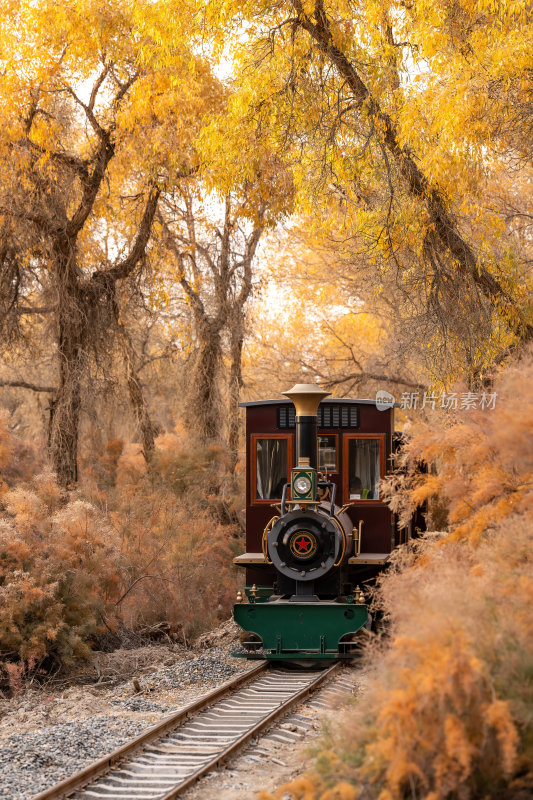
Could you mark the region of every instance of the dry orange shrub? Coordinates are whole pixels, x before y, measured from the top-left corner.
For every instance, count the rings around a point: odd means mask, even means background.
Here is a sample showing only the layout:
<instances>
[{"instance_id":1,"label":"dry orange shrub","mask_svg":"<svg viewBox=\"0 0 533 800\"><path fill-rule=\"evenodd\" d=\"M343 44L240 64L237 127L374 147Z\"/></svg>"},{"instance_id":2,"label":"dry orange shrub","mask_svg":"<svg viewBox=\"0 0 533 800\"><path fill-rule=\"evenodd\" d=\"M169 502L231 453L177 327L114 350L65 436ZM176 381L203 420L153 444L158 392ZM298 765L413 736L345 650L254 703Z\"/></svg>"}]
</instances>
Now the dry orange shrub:
<instances>
[{"instance_id":1,"label":"dry orange shrub","mask_svg":"<svg viewBox=\"0 0 533 800\"><path fill-rule=\"evenodd\" d=\"M238 508L238 492L233 480L227 478L226 452L219 448L193 448L184 434L167 433L158 438L153 464L148 470L137 445L125 445L118 461L116 472L116 493L112 503L111 519L119 536L126 567L117 611L127 627L151 627L163 621L168 623L170 632L185 640L229 617L238 579L231 562L240 546L239 526L228 523Z\"/></svg>"},{"instance_id":2,"label":"dry orange shrub","mask_svg":"<svg viewBox=\"0 0 533 800\"><path fill-rule=\"evenodd\" d=\"M407 475L392 480L384 489L392 508L400 513L402 521L406 522L417 505L438 495L448 503L452 539L468 538L472 544L490 527L512 514L533 512L533 400L530 394L533 383L533 356L531 352L506 370L493 386L497 396L495 409L452 412L446 418L438 412L429 422L419 423L405 447L402 461L407 470ZM433 465L435 471L424 474L415 471L416 464L421 461Z\"/></svg>"},{"instance_id":3,"label":"dry orange shrub","mask_svg":"<svg viewBox=\"0 0 533 800\"><path fill-rule=\"evenodd\" d=\"M0 562L0 667L15 690L27 671L39 665L47 667L87 655L97 636L107 628L116 629L119 624L135 628L162 625L164 630L186 640L229 615L236 587L231 558L239 548L239 525L226 522L236 515L238 492L234 481L227 478L226 454L218 448L193 451L185 437L170 433L160 438L153 464L148 470L138 446L111 442L80 491L66 494L58 487L52 472L35 472L41 466L33 448L9 431L6 416L0 419Z\"/></svg>"},{"instance_id":4,"label":"dry orange shrub","mask_svg":"<svg viewBox=\"0 0 533 800\"><path fill-rule=\"evenodd\" d=\"M352 786L352 798L440 800L489 797L518 770L529 767L533 760L533 566L531 558L532 521L521 514L494 529L476 549L461 541L442 548L431 536L419 545L423 560L411 552L398 557L394 571L382 580L378 590L380 604L388 611L391 636L388 642L373 641L366 655L368 681L362 694L341 717L332 719L317 760L318 776L307 778L308 784L286 784L274 797L307 798L314 800L342 797L341 791Z\"/></svg>"},{"instance_id":5,"label":"dry orange shrub","mask_svg":"<svg viewBox=\"0 0 533 800\"><path fill-rule=\"evenodd\" d=\"M533 364L530 356L506 371L494 388L499 394L494 411L462 413L445 425L436 418L419 428L406 448L406 464L412 469L419 460L433 461L437 469L424 476L413 471L390 483L389 496L406 518L416 503L436 495L449 506L450 532L433 533L395 554L394 563L377 587L375 602L386 613L390 635L385 641L374 638L365 654L369 677L363 693L340 718L333 718L317 758L318 775L282 787L275 797L323 800L348 785L356 798L387 800L465 800L490 797L533 764L533 486L533 399L527 390L533 383Z\"/></svg>"},{"instance_id":6,"label":"dry orange shrub","mask_svg":"<svg viewBox=\"0 0 533 800\"><path fill-rule=\"evenodd\" d=\"M9 415L7 411L0 409L0 495L18 482L27 480L45 467L45 459L43 455L43 445L38 441L30 442L15 434L9 428Z\"/></svg>"},{"instance_id":7,"label":"dry orange shrub","mask_svg":"<svg viewBox=\"0 0 533 800\"><path fill-rule=\"evenodd\" d=\"M111 604L111 597L118 578L118 542L102 514L93 506L74 497L69 497L58 487L52 474L43 469L44 459L37 443L29 443L10 431L7 414L0 414L0 675L3 671L14 690L22 684L24 673L42 663L51 666L89 653L88 642L102 625L101 616Z\"/></svg>"},{"instance_id":8,"label":"dry orange shrub","mask_svg":"<svg viewBox=\"0 0 533 800\"><path fill-rule=\"evenodd\" d=\"M67 498L58 487L51 473L43 473L24 486L5 491L2 496L3 512L0 517L0 649L5 662L16 660L30 668L45 660L65 662L88 654L88 641L102 626L102 616L110 606L118 582L119 564L118 540L101 513L93 506L77 498Z\"/></svg>"}]
</instances>

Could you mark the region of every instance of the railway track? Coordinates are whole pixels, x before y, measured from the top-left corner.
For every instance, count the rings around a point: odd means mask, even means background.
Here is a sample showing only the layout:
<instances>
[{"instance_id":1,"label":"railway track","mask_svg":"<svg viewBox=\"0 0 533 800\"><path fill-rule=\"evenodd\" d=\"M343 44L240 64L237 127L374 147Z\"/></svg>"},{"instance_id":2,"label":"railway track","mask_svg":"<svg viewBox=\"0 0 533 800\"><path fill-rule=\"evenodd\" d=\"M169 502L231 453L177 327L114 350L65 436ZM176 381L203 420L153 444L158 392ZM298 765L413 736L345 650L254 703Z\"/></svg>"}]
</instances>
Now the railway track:
<instances>
[{"instance_id":1,"label":"railway track","mask_svg":"<svg viewBox=\"0 0 533 800\"><path fill-rule=\"evenodd\" d=\"M338 663L323 670L291 670L262 663L229 681L161 722L122 747L53 787L34 796L33 800L57 800L64 797L79 800L169 800L176 797L201 777L217 767L253 737L326 681L340 667Z\"/></svg>"}]
</instances>

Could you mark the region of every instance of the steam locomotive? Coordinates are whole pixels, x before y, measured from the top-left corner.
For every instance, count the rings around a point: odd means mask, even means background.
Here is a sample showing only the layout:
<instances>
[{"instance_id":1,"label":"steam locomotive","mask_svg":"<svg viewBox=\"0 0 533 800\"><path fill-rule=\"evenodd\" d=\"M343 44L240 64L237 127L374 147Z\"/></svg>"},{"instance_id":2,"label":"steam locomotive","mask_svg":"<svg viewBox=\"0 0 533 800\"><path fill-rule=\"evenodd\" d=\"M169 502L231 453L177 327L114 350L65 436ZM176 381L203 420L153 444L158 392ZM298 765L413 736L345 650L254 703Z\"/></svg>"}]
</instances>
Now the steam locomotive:
<instances>
[{"instance_id":1,"label":"steam locomotive","mask_svg":"<svg viewBox=\"0 0 533 800\"><path fill-rule=\"evenodd\" d=\"M233 561L246 569L245 597L239 592L233 618L244 631L243 644L247 657L281 661L325 661L352 657L357 650L357 633L371 625L365 588L387 564L392 549L412 536L412 527L400 530L391 511L380 497L380 481L390 468L394 439L394 406L380 410L374 401L329 398L329 393L314 385L299 384L283 394L290 401L270 400L240 404L246 408L247 476L246 551Z\"/></svg>"}]
</instances>

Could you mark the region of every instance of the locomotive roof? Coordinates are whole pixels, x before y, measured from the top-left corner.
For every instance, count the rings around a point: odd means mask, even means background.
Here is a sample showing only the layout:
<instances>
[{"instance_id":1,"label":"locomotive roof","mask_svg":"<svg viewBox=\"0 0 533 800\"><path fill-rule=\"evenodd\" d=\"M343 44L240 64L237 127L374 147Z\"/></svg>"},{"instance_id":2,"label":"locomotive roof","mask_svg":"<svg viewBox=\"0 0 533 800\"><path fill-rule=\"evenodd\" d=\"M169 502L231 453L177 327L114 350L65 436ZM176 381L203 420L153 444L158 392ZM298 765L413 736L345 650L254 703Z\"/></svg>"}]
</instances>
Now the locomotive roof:
<instances>
[{"instance_id":1,"label":"locomotive roof","mask_svg":"<svg viewBox=\"0 0 533 800\"><path fill-rule=\"evenodd\" d=\"M376 403L375 399L366 399L344 398L329 397L321 401L320 405L324 403L347 404L366 404L375 405ZM278 399L273 399L243 402L239 403L239 407L244 407L261 406L281 404L290 404L291 401L285 398L280 398ZM396 402L394 405L399 406Z\"/></svg>"}]
</instances>

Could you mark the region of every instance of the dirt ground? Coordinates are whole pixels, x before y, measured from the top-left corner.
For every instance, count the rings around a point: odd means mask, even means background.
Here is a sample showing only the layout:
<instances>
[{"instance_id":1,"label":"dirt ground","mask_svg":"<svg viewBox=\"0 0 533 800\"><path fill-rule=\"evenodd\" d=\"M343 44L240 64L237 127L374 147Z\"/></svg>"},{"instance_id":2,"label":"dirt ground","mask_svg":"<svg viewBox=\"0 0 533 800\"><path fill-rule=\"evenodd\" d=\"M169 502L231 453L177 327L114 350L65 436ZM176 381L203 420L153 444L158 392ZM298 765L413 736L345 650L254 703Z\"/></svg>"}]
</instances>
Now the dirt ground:
<instances>
[{"instance_id":1,"label":"dirt ground","mask_svg":"<svg viewBox=\"0 0 533 800\"><path fill-rule=\"evenodd\" d=\"M0 741L15 733L22 733L77 718L81 719L110 711L109 690L118 684L140 678L154 672L163 666L170 666L184 659L183 647L174 649L161 645L149 645L132 650L118 650L112 653L95 653L93 659L81 668L56 680L47 681L43 685L31 684L28 689L16 697L0 699ZM133 683L131 683L131 695L135 694Z\"/></svg>"},{"instance_id":2,"label":"dirt ground","mask_svg":"<svg viewBox=\"0 0 533 800\"><path fill-rule=\"evenodd\" d=\"M21 693L14 697L0 696L0 742L14 733L18 734L75 719L82 719L99 714L129 714L128 710L115 708L110 704L116 698L118 689L122 698L130 696L172 706L184 705L210 689L199 681L181 688L158 687L151 677L155 673L206 653L210 648L224 646L229 650L238 643L239 630L231 619L213 631L199 637L189 649L179 644L154 643L131 649L120 648L112 652L95 651L89 661L81 663L57 676L44 681L40 684L34 681L29 683ZM152 712L144 715L139 711L132 715L136 719L154 722L162 715ZM241 669L247 664L234 660Z\"/></svg>"}]
</instances>

